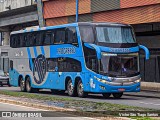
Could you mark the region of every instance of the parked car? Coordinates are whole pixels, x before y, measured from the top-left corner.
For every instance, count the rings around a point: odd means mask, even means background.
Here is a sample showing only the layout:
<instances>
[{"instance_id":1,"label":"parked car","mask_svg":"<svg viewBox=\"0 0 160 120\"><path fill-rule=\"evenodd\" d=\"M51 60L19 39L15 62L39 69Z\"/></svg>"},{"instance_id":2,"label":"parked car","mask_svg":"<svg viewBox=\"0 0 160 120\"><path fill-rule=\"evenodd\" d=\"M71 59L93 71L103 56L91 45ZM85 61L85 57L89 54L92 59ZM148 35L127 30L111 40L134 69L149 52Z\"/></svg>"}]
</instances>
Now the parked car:
<instances>
[{"instance_id":1,"label":"parked car","mask_svg":"<svg viewBox=\"0 0 160 120\"><path fill-rule=\"evenodd\" d=\"M0 84L1 86L6 85L10 86L9 81L9 76L6 74L5 74L3 70L0 70Z\"/></svg>"}]
</instances>

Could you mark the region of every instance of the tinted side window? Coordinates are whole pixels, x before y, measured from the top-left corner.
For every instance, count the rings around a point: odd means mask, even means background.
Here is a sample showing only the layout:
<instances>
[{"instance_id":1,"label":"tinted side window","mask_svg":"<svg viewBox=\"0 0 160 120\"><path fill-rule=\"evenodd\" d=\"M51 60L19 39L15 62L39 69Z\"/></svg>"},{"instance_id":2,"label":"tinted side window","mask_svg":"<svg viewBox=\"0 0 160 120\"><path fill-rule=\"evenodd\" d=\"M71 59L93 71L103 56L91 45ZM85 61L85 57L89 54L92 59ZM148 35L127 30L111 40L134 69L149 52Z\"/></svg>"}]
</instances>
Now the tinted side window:
<instances>
[{"instance_id":1,"label":"tinted side window","mask_svg":"<svg viewBox=\"0 0 160 120\"><path fill-rule=\"evenodd\" d=\"M11 47L15 48L20 47L20 38L18 34L16 35L11 36L11 44L10 42L11 46Z\"/></svg>"},{"instance_id":2,"label":"tinted side window","mask_svg":"<svg viewBox=\"0 0 160 120\"><path fill-rule=\"evenodd\" d=\"M20 36L20 47L25 47L25 43L24 36L22 33Z\"/></svg>"},{"instance_id":3,"label":"tinted side window","mask_svg":"<svg viewBox=\"0 0 160 120\"><path fill-rule=\"evenodd\" d=\"M47 67L49 72L50 71L57 71L58 69L58 64L57 59L52 59L54 58L46 60L48 61Z\"/></svg>"},{"instance_id":4,"label":"tinted side window","mask_svg":"<svg viewBox=\"0 0 160 120\"><path fill-rule=\"evenodd\" d=\"M98 72L98 68L97 70L98 66L98 62L95 49L87 48L89 47L84 47L84 52L86 65L89 69L95 72Z\"/></svg>"},{"instance_id":5,"label":"tinted side window","mask_svg":"<svg viewBox=\"0 0 160 120\"><path fill-rule=\"evenodd\" d=\"M81 62L77 60L70 58L58 58L58 71L61 72L81 72L82 70L81 66Z\"/></svg>"},{"instance_id":6,"label":"tinted side window","mask_svg":"<svg viewBox=\"0 0 160 120\"><path fill-rule=\"evenodd\" d=\"M94 43L94 36L92 27L88 26L80 26L80 30L81 38L83 42L92 43Z\"/></svg>"},{"instance_id":7,"label":"tinted side window","mask_svg":"<svg viewBox=\"0 0 160 120\"><path fill-rule=\"evenodd\" d=\"M35 35L36 46L42 46L43 45L43 41L42 34L41 33L43 32L37 32Z\"/></svg>"},{"instance_id":8,"label":"tinted side window","mask_svg":"<svg viewBox=\"0 0 160 120\"><path fill-rule=\"evenodd\" d=\"M57 44L64 44L66 39L65 36L65 28L61 28L63 29L56 29L55 34L55 39L54 43Z\"/></svg>"},{"instance_id":9,"label":"tinted side window","mask_svg":"<svg viewBox=\"0 0 160 120\"><path fill-rule=\"evenodd\" d=\"M27 36L27 38L29 42L29 46L35 46L35 41L36 43L35 38L35 37L34 33L29 33Z\"/></svg>"},{"instance_id":10,"label":"tinted side window","mask_svg":"<svg viewBox=\"0 0 160 120\"><path fill-rule=\"evenodd\" d=\"M15 36L11 35L10 40L10 46L13 47L14 47L14 37Z\"/></svg>"},{"instance_id":11,"label":"tinted side window","mask_svg":"<svg viewBox=\"0 0 160 120\"><path fill-rule=\"evenodd\" d=\"M69 27L67 28L66 29L66 39L67 39L66 43L72 44L70 43L74 44L78 44L77 36L76 29L75 27Z\"/></svg>"},{"instance_id":12,"label":"tinted side window","mask_svg":"<svg viewBox=\"0 0 160 120\"><path fill-rule=\"evenodd\" d=\"M25 47L29 47L30 45L30 40L28 38L28 33L27 33L24 35Z\"/></svg>"},{"instance_id":13,"label":"tinted side window","mask_svg":"<svg viewBox=\"0 0 160 120\"><path fill-rule=\"evenodd\" d=\"M49 45L53 44L54 38L54 32L52 31L48 31L44 32L43 36L44 34L44 39L43 37L44 41L44 45Z\"/></svg>"}]
</instances>

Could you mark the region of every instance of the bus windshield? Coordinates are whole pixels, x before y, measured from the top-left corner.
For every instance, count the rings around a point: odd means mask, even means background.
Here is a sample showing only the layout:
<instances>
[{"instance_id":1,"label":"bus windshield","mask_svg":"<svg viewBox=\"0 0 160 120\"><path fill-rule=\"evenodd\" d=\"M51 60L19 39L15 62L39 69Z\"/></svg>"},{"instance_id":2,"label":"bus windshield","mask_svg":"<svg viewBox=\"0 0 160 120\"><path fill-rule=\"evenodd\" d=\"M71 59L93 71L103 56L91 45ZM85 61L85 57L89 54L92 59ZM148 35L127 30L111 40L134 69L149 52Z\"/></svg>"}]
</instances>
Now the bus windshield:
<instances>
[{"instance_id":1,"label":"bus windshield","mask_svg":"<svg viewBox=\"0 0 160 120\"><path fill-rule=\"evenodd\" d=\"M96 35L97 41L97 42L110 43L135 43L135 38L131 27L121 26L96 26L95 29L96 29L94 32L93 27L94 26L80 26L80 32L82 41L86 43L95 43L94 35Z\"/></svg>"},{"instance_id":2,"label":"bus windshield","mask_svg":"<svg viewBox=\"0 0 160 120\"><path fill-rule=\"evenodd\" d=\"M127 77L131 77L139 73L139 60L138 53L124 54L112 54L103 52L102 55L101 62L101 66L100 73L102 74L106 74L110 76L116 77L123 76Z\"/></svg>"},{"instance_id":3,"label":"bus windshield","mask_svg":"<svg viewBox=\"0 0 160 120\"><path fill-rule=\"evenodd\" d=\"M97 42L112 43L135 43L135 38L134 40L133 33L131 27L117 26L106 26L100 27L102 26L97 26L96 29Z\"/></svg>"}]
</instances>

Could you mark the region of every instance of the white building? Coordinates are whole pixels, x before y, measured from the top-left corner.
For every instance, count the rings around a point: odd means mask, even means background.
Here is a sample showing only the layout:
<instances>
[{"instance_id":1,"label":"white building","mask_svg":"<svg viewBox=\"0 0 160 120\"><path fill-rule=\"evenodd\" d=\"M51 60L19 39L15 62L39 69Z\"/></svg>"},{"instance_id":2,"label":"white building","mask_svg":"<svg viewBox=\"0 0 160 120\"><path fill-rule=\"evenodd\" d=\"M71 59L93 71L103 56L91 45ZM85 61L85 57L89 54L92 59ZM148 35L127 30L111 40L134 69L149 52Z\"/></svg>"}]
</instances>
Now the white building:
<instances>
[{"instance_id":1,"label":"white building","mask_svg":"<svg viewBox=\"0 0 160 120\"><path fill-rule=\"evenodd\" d=\"M0 60L0 69L4 69L4 71L8 72L8 67L9 61L8 56L9 46L9 42L10 32L22 29L27 27L40 25L39 24L38 21L38 13L41 13L42 11L42 6L36 7L40 4L37 4L38 2L41 3L41 0L0 0L0 55L1 53ZM43 15L39 15L39 16L43 18ZM37 9L38 7L38 11Z\"/></svg>"}]
</instances>

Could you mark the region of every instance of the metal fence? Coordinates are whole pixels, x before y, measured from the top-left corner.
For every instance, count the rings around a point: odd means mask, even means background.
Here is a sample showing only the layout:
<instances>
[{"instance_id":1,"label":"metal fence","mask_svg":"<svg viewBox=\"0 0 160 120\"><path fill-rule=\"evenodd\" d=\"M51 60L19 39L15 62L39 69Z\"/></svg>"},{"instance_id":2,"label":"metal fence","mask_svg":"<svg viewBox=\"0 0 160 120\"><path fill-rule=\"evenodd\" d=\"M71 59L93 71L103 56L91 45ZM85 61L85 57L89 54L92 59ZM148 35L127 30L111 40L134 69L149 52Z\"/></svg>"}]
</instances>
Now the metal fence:
<instances>
[{"instance_id":1,"label":"metal fence","mask_svg":"<svg viewBox=\"0 0 160 120\"><path fill-rule=\"evenodd\" d=\"M160 83L160 54L158 55L159 54L155 55L157 54L151 54L150 59L146 61L145 58L145 56L144 55L140 56L140 68L142 79L142 81L149 82L155 82Z\"/></svg>"}]
</instances>

